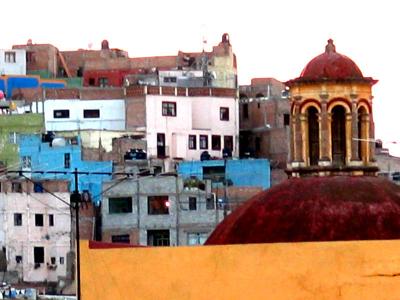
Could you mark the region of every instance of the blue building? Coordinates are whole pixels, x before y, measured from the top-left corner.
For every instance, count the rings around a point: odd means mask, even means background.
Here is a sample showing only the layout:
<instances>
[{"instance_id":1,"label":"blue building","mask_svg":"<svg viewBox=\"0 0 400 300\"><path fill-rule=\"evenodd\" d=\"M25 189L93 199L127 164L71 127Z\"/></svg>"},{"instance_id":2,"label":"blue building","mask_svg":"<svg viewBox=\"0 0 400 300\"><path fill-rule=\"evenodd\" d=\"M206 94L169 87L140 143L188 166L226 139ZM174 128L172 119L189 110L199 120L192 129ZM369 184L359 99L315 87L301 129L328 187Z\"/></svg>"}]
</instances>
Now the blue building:
<instances>
[{"instance_id":1,"label":"blue building","mask_svg":"<svg viewBox=\"0 0 400 300\"><path fill-rule=\"evenodd\" d=\"M267 190L270 186L270 165L268 159L244 159L234 160L228 159L230 160L215 160L193 161L187 161L179 163L177 171L179 175L187 178L192 177L196 177L200 179L211 179L214 186L219 185L223 185L225 184L234 186L261 187Z\"/></svg>"},{"instance_id":2,"label":"blue building","mask_svg":"<svg viewBox=\"0 0 400 300\"><path fill-rule=\"evenodd\" d=\"M0 88L6 95L6 99L11 99L14 89L27 88L36 88L40 87L45 88L62 88L66 87L66 82L61 80L43 80L38 76L32 76L9 75L5 76L0 76Z\"/></svg>"},{"instance_id":3,"label":"blue building","mask_svg":"<svg viewBox=\"0 0 400 300\"><path fill-rule=\"evenodd\" d=\"M61 179L70 181L70 191L75 190L74 174L70 173L76 169L80 172L112 172L113 166L111 161L102 162L92 161L83 161L81 157L81 142L79 137L56 139L52 140L52 142L43 140L41 135L29 134L31 135L21 135L19 142L19 156L22 170L41 171L45 172L41 174L32 173L32 179ZM78 188L80 192L86 191L90 194L92 201L98 204L101 200L102 188L102 182L111 180L112 175L79 174L78 179ZM55 174L45 173L48 171L64 171L67 173Z\"/></svg>"}]
</instances>

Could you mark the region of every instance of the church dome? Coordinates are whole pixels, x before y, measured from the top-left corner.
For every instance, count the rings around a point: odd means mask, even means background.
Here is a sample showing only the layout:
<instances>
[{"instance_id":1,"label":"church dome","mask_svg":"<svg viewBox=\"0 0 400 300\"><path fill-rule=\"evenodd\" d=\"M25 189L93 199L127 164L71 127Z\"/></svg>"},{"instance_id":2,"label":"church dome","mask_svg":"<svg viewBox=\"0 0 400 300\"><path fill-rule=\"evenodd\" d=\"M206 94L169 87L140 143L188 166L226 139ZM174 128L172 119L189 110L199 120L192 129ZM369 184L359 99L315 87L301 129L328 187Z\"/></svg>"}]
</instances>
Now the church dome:
<instances>
[{"instance_id":1,"label":"church dome","mask_svg":"<svg viewBox=\"0 0 400 300\"><path fill-rule=\"evenodd\" d=\"M282 183L256 195L233 212L221 223L217 227L206 242L206 245L281 242L331 241L350 240L400 239L400 187L383 178L368 176L333 176L324 177L292 178Z\"/></svg>"}]
</instances>

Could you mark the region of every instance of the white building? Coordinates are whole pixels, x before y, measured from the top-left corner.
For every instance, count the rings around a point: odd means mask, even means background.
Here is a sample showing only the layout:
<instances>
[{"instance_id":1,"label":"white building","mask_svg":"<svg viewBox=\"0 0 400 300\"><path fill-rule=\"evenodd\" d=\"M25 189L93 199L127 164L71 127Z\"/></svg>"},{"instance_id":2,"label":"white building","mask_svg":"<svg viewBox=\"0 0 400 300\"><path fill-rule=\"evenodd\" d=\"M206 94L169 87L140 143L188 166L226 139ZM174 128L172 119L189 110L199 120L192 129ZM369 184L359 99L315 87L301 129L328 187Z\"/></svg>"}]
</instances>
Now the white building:
<instances>
[{"instance_id":1,"label":"white building","mask_svg":"<svg viewBox=\"0 0 400 300\"><path fill-rule=\"evenodd\" d=\"M199 160L200 156L203 151L208 151L211 156L221 158L223 148L229 148L232 152L233 156L238 155L238 134L239 130L238 115L238 102L236 96L213 96L211 93L213 89L206 88L210 91L210 95L202 96L177 96L147 94L145 99L146 113L146 127L147 151L150 157L166 158L168 160L180 159L189 160ZM166 169L169 169L167 164Z\"/></svg>"},{"instance_id":2,"label":"white building","mask_svg":"<svg viewBox=\"0 0 400 300\"><path fill-rule=\"evenodd\" d=\"M6 252L8 271L18 271L19 279L28 282L56 282L61 277L65 278L67 274L67 255L71 250L71 220L70 207L49 193L40 192L43 186L52 191L58 197L69 203L68 183L59 181L55 186L46 182L38 183L34 185L31 182L16 180L4 180L0 182L1 186L0 201L3 205L3 209L0 213L0 222L3 223L4 245ZM60 189L63 192L55 192Z\"/></svg>"},{"instance_id":3,"label":"white building","mask_svg":"<svg viewBox=\"0 0 400 300\"><path fill-rule=\"evenodd\" d=\"M0 49L0 75L26 75L26 49L16 49L8 50Z\"/></svg>"},{"instance_id":4,"label":"white building","mask_svg":"<svg viewBox=\"0 0 400 300\"><path fill-rule=\"evenodd\" d=\"M44 101L44 107L45 127L47 131L65 131L88 130L125 130L125 101L121 99L103 100L90 100L68 99L49 99Z\"/></svg>"}]
</instances>

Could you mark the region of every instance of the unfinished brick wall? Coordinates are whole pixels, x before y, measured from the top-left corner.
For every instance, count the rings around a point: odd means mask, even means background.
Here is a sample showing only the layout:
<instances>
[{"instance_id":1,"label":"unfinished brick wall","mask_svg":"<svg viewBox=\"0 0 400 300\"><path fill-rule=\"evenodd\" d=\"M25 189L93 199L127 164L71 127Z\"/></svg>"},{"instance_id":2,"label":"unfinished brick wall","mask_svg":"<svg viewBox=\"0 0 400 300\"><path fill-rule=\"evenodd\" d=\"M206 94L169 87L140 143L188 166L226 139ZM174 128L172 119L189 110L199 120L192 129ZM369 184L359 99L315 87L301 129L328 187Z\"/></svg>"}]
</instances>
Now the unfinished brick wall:
<instances>
[{"instance_id":1,"label":"unfinished brick wall","mask_svg":"<svg viewBox=\"0 0 400 300\"><path fill-rule=\"evenodd\" d=\"M143 96L144 97L126 98L125 104L126 106L126 126L127 130L134 129L138 127L145 127L146 125L146 106L145 97Z\"/></svg>"}]
</instances>

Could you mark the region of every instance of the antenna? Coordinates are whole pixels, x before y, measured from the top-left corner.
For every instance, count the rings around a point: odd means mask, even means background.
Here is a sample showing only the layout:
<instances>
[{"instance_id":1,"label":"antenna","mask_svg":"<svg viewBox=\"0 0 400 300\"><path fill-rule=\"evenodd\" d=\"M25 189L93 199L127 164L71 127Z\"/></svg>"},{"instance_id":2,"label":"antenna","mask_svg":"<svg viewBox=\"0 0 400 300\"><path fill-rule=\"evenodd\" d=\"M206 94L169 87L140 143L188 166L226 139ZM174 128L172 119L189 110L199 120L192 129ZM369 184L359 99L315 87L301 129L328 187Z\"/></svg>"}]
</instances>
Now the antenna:
<instances>
[{"instance_id":1,"label":"antenna","mask_svg":"<svg viewBox=\"0 0 400 300\"><path fill-rule=\"evenodd\" d=\"M202 24L201 26L202 38L202 51L205 52L207 44L207 39L208 41L207 34L207 28L206 24Z\"/></svg>"}]
</instances>

